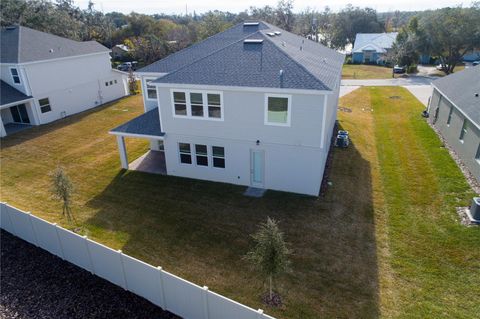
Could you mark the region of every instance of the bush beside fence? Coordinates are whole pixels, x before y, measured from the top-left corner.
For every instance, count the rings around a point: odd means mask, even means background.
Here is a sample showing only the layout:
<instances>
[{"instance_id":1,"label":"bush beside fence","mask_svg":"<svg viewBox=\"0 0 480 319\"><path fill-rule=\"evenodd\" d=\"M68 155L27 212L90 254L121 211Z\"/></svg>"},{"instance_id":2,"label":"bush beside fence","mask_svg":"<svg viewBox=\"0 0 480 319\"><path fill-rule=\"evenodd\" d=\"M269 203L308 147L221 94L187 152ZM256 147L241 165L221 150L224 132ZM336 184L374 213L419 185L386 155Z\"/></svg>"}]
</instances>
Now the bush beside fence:
<instances>
[{"instance_id":1,"label":"bush beside fence","mask_svg":"<svg viewBox=\"0 0 480 319\"><path fill-rule=\"evenodd\" d=\"M148 300L156 305L177 315L187 319L275 319L263 313L261 309L255 310L211 291L206 287L201 287L165 271L160 267L154 267L146 263L105 246L54 224L4 203L0 203L0 227L10 233L51 253Z\"/></svg>"}]
</instances>

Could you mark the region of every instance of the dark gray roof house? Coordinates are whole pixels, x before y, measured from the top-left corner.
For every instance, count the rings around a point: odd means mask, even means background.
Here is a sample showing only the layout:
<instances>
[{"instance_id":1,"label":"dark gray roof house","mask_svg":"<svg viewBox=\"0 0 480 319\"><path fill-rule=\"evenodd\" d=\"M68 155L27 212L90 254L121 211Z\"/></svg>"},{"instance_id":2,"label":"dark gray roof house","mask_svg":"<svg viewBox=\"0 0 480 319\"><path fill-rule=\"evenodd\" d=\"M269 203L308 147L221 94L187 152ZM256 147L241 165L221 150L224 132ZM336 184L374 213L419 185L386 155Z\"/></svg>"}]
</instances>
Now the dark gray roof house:
<instances>
[{"instance_id":1,"label":"dark gray roof house","mask_svg":"<svg viewBox=\"0 0 480 319\"><path fill-rule=\"evenodd\" d=\"M138 73L166 73L168 74L156 80L155 83L167 83L251 87L284 88L318 90L333 90L341 74L341 67L344 61L343 55L314 42L280 29L264 22L259 22L250 25L242 23L202 41L139 70Z\"/></svg>"},{"instance_id":2,"label":"dark gray roof house","mask_svg":"<svg viewBox=\"0 0 480 319\"><path fill-rule=\"evenodd\" d=\"M480 66L468 68L432 82L433 92L429 106L430 121L437 129L446 143L448 143L476 179L480 182Z\"/></svg>"},{"instance_id":3,"label":"dark gray roof house","mask_svg":"<svg viewBox=\"0 0 480 319\"><path fill-rule=\"evenodd\" d=\"M0 55L0 63L12 63L14 64L55 59L101 52L109 52L110 50L96 41L88 41L84 42L76 41L21 26L9 26L2 29L0 35L0 41L2 48Z\"/></svg>"}]
</instances>

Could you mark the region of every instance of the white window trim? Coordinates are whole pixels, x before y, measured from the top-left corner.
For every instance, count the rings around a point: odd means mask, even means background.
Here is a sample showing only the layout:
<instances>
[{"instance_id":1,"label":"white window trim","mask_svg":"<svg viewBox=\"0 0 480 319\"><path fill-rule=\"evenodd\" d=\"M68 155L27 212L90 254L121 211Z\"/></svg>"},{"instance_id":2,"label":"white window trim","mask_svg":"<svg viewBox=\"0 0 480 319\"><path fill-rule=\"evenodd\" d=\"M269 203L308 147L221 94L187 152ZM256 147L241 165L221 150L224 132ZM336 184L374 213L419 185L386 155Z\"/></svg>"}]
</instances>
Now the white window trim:
<instances>
[{"instance_id":1,"label":"white window trim","mask_svg":"<svg viewBox=\"0 0 480 319\"><path fill-rule=\"evenodd\" d=\"M143 79L144 85L145 99L151 101L157 101L158 97L158 89L156 85L151 85L155 88L156 92L156 98L149 98L148 95L148 88L147 81L153 81L157 79L159 77L144 77Z\"/></svg>"},{"instance_id":2,"label":"white window trim","mask_svg":"<svg viewBox=\"0 0 480 319\"><path fill-rule=\"evenodd\" d=\"M170 92L171 102L172 116L175 118L183 118L212 121L224 121L224 107L223 92L220 91L200 90L171 89ZM220 106L221 118L208 117L208 94L215 94L220 95ZM202 93L203 111L203 117L197 116L192 116L191 111L191 106L190 93ZM185 93L187 115L179 115L175 114L174 92L178 92Z\"/></svg>"},{"instance_id":3,"label":"white window trim","mask_svg":"<svg viewBox=\"0 0 480 319\"><path fill-rule=\"evenodd\" d=\"M21 86L23 81L22 80L20 73L20 71L18 67L9 67L10 77L11 75L12 81L12 82L14 85ZM17 71L17 75L19 79L20 83L15 83L14 79L14 75L13 75L11 70L14 69Z\"/></svg>"},{"instance_id":4,"label":"white window trim","mask_svg":"<svg viewBox=\"0 0 480 319\"><path fill-rule=\"evenodd\" d=\"M51 102L49 98L50 97L45 97L41 98L37 99L37 100L39 107L40 113L43 114L51 112L53 110L52 107ZM41 108L47 105L41 105L40 100L44 100L42 99L47 99L48 101L48 105L50 108L50 110L45 112L42 112Z\"/></svg>"},{"instance_id":5,"label":"white window trim","mask_svg":"<svg viewBox=\"0 0 480 319\"><path fill-rule=\"evenodd\" d=\"M221 170L225 170L226 168L226 151L225 146L215 145L211 144L213 145L209 145L209 152L211 152L211 167L214 169ZM223 157L215 156L213 154L213 147L222 147L224 151L224 155ZM214 166L214 158L223 158L224 162L224 167L218 167Z\"/></svg>"},{"instance_id":6,"label":"white window trim","mask_svg":"<svg viewBox=\"0 0 480 319\"><path fill-rule=\"evenodd\" d=\"M178 153L177 151L178 157L178 161L180 165L183 165L190 166L194 164L194 158L193 160L194 153L192 149L192 143L178 142L177 143L177 147ZM189 152L191 159L191 163L183 163L181 160L181 154L188 154L186 153L182 153L180 150L180 144L189 144L190 146L190 154ZM196 161L195 162L196 164Z\"/></svg>"},{"instance_id":7,"label":"white window trim","mask_svg":"<svg viewBox=\"0 0 480 319\"><path fill-rule=\"evenodd\" d=\"M213 168L213 163L210 157L209 146L210 145L206 144L193 143L195 158L195 166L197 167L204 168L208 168L212 166L210 165L211 163ZM197 154L196 145L199 145L206 146L207 152L207 154L205 155L201 154ZM199 165L197 161L197 156L207 157L207 165Z\"/></svg>"},{"instance_id":8,"label":"white window trim","mask_svg":"<svg viewBox=\"0 0 480 319\"><path fill-rule=\"evenodd\" d=\"M291 125L292 102L292 95L280 94L267 93L265 94L264 105L264 125L277 126L290 127ZM283 123L269 122L268 119L268 98L271 97L288 98L288 106L287 119L287 123Z\"/></svg>"}]
</instances>

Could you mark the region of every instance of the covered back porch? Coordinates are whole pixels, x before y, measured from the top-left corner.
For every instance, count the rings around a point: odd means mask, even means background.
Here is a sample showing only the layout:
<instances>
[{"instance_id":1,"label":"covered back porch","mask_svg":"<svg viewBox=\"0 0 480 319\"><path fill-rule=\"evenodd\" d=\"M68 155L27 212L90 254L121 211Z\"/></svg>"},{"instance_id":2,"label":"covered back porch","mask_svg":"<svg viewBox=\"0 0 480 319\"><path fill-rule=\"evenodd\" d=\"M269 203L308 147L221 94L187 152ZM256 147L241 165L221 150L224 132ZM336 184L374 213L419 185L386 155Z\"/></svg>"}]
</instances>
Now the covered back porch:
<instances>
[{"instance_id":1,"label":"covered back porch","mask_svg":"<svg viewBox=\"0 0 480 319\"><path fill-rule=\"evenodd\" d=\"M1 80L0 91L0 137L7 136L31 127L38 124L36 118L32 96L28 96Z\"/></svg>"},{"instance_id":2,"label":"covered back porch","mask_svg":"<svg viewBox=\"0 0 480 319\"><path fill-rule=\"evenodd\" d=\"M158 108L155 108L111 130L109 133L116 136L121 165L123 169L135 170L149 173L166 175L167 171L163 143L165 134L161 129ZM140 138L149 140L150 144L150 150L138 158L129 163L125 139L127 138Z\"/></svg>"}]
</instances>

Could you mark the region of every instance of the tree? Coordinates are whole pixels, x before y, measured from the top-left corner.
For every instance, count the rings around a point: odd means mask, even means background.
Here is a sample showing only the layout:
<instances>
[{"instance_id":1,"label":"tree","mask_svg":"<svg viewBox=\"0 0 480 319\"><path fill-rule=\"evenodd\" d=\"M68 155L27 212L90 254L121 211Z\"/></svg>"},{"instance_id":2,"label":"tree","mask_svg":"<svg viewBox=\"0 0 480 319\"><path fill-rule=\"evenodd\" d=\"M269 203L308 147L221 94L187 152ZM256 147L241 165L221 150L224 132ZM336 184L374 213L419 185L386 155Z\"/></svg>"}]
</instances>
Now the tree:
<instances>
[{"instance_id":1,"label":"tree","mask_svg":"<svg viewBox=\"0 0 480 319\"><path fill-rule=\"evenodd\" d=\"M129 69L128 80L129 88L129 92L132 96L133 95L137 94L138 88L138 86L136 78L131 67Z\"/></svg>"},{"instance_id":2,"label":"tree","mask_svg":"<svg viewBox=\"0 0 480 319\"><path fill-rule=\"evenodd\" d=\"M63 168L59 166L52 173L52 191L54 198L62 201L63 205L62 211L62 215L67 217L70 222L73 218L71 207L71 202L74 189L72 182Z\"/></svg>"},{"instance_id":3,"label":"tree","mask_svg":"<svg viewBox=\"0 0 480 319\"><path fill-rule=\"evenodd\" d=\"M454 71L456 65L462 61L464 55L470 51L480 47L480 3L474 3L473 7L467 8L458 7L454 8L446 8L433 11L427 12L417 17L412 18L409 23L408 28L404 28L400 34L396 44L398 52L403 52L405 60L411 58L413 50L417 56L420 54L428 54L438 58L443 70L447 75Z\"/></svg>"},{"instance_id":4,"label":"tree","mask_svg":"<svg viewBox=\"0 0 480 319\"><path fill-rule=\"evenodd\" d=\"M292 11L293 9L293 0L282 0L278 1L277 6L275 10L276 22L275 24L279 27L287 31L291 31L293 30L294 22L294 15Z\"/></svg>"},{"instance_id":5,"label":"tree","mask_svg":"<svg viewBox=\"0 0 480 319\"><path fill-rule=\"evenodd\" d=\"M382 32L384 29L382 24L377 20L377 13L374 9L354 7L352 5L348 5L338 13L332 16L331 26L329 30L331 41L331 47L339 49L344 49L347 44L354 44L355 38L357 33L371 33Z\"/></svg>"},{"instance_id":6,"label":"tree","mask_svg":"<svg viewBox=\"0 0 480 319\"><path fill-rule=\"evenodd\" d=\"M389 53L389 60L393 61L396 64L403 66L410 66L417 63L419 59L419 54L417 49L419 46L420 39L423 37L421 32L418 28L418 20L415 16L409 22L408 26L404 27L400 30L398 34L395 42L392 46L392 48Z\"/></svg>"},{"instance_id":7,"label":"tree","mask_svg":"<svg viewBox=\"0 0 480 319\"><path fill-rule=\"evenodd\" d=\"M291 253L283 237L283 233L279 230L278 223L273 219L267 217L267 221L261 224L257 232L252 236L255 242L255 247L246 254L246 259L250 261L256 270L257 270L269 280L269 301L273 301L273 279L277 276L287 271L288 271L290 263L287 256Z\"/></svg>"},{"instance_id":8,"label":"tree","mask_svg":"<svg viewBox=\"0 0 480 319\"><path fill-rule=\"evenodd\" d=\"M443 71L447 74L452 73L456 65L462 61L464 55L475 48L480 48L480 7L478 3L470 8L455 7L457 8L446 8L434 11L430 14L426 14L420 21L419 29L427 35L419 40L419 49L423 49L431 55L439 58Z\"/></svg>"}]
</instances>

